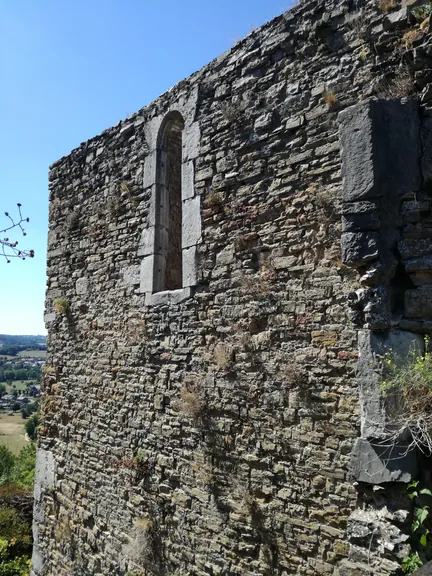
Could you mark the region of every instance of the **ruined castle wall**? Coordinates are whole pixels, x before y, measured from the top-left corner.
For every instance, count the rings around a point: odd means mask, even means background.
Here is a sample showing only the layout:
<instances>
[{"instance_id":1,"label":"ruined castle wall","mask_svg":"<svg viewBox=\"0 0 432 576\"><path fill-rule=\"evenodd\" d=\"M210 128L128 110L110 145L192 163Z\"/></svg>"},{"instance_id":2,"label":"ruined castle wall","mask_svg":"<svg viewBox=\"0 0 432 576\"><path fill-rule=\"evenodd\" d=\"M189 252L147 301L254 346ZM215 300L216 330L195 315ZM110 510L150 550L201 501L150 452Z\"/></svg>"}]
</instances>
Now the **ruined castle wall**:
<instances>
[{"instance_id":1,"label":"ruined castle wall","mask_svg":"<svg viewBox=\"0 0 432 576\"><path fill-rule=\"evenodd\" d=\"M352 321L349 294L358 287L359 274L345 267L341 259L342 180L338 112L378 93L401 96L395 77L405 79L405 96L411 89L402 61L419 71L411 88L421 90L429 81L424 70L428 52L417 47L429 38L426 31L410 46L403 46L403 34L415 24L406 5L386 15L368 3L361 13L351 1L309 1L252 33L226 53L134 115L77 148L50 168L50 219L46 315L49 337L36 491L34 571L35 575L124 574L338 574L352 574L346 523L356 508L358 494L347 471L354 442L360 434L359 386L355 376L360 324ZM166 256L152 245L158 189L158 135L167 113L179 112L184 122L182 180L184 232L183 289L168 294L152 295L154 261L163 262ZM397 558L387 549L379 566L383 574L394 573Z\"/></svg>"}]
</instances>

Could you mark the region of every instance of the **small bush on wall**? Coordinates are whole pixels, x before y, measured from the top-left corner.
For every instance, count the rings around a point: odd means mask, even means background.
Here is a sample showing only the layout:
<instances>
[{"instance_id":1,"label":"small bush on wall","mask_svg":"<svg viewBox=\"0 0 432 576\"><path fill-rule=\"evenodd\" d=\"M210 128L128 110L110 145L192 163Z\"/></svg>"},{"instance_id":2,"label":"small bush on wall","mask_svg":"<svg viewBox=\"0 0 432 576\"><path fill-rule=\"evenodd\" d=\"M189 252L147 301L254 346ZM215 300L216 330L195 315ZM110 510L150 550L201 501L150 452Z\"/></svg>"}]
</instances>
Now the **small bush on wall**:
<instances>
[{"instance_id":1,"label":"small bush on wall","mask_svg":"<svg viewBox=\"0 0 432 576\"><path fill-rule=\"evenodd\" d=\"M386 400L386 407L389 423L390 432L395 441L408 430L412 438L410 448L418 447L422 451L428 455L432 454L432 356L429 348L430 340L426 336L426 354L420 355L413 350L407 363L401 366L397 364L396 359L390 354L385 357L385 371L387 375L381 384L381 391Z\"/></svg>"}]
</instances>

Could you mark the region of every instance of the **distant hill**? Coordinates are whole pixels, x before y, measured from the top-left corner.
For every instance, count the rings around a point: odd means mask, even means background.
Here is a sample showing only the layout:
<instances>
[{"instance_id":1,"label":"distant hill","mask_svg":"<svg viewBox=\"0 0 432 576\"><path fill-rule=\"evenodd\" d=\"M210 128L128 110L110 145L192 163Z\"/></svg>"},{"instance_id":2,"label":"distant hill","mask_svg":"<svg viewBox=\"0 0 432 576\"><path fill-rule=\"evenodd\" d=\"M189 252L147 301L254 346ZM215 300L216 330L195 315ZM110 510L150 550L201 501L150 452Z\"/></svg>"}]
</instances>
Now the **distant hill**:
<instances>
[{"instance_id":1,"label":"distant hill","mask_svg":"<svg viewBox=\"0 0 432 576\"><path fill-rule=\"evenodd\" d=\"M20 351L27 350L46 350L46 336L42 335L14 335L0 334L0 355L7 355L16 356Z\"/></svg>"}]
</instances>

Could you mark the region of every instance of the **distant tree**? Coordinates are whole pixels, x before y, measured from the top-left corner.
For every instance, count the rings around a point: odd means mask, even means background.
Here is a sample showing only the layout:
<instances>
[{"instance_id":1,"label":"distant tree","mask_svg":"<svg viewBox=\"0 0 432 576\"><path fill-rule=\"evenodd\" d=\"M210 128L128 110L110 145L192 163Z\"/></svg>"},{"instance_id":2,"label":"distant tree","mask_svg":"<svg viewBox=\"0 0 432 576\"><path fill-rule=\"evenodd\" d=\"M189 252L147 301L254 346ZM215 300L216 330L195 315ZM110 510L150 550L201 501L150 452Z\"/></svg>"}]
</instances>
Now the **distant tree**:
<instances>
[{"instance_id":1,"label":"distant tree","mask_svg":"<svg viewBox=\"0 0 432 576\"><path fill-rule=\"evenodd\" d=\"M37 436L37 428L39 424L39 418L38 414L33 414L27 421L25 424L25 428L28 435L31 440L36 440Z\"/></svg>"},{"instance_id":2,"label":"distant tree","mask_svg":"<svg viewBox=\"0 0 432 576\"><path fill-rule=\"evenodd\" d=\"M0 383L0 397L2 397L5 393L6 395L6 387L5 385Z\"/></svg>"},{"instance_id":3,"label":"distant tree","mask_svg":"<svg viewBox=\"0 0 432 576\"><path fill-rule=\"evenodd\" d=\"M34 258L34 250L21 250L18 246L18 240L12 240L7 236L0 239L0 255L5 258L7 263L10 263L10 258L19 258L23 260L28 257ZM21 210L22 205L18 202L18 217L14 218L7 212L5 212L5 216L9 219L9 225L0 230L0 234L8 234L12 231L16 232L18 228L24 237L26 234L23 224L29 222L29 218L23 217Z\"/></svg>"},{"instance_id":4,"label":"distant tree","mask_svg":"<svg viewBox=\"0 0 432 576\"><path fill-rule=\"evenodd\" d=\"M21 406L20 403L16 402L15 401L12 405L11 409L15 412L16 411L20 410Z\"/></svg>"}]
</instances>

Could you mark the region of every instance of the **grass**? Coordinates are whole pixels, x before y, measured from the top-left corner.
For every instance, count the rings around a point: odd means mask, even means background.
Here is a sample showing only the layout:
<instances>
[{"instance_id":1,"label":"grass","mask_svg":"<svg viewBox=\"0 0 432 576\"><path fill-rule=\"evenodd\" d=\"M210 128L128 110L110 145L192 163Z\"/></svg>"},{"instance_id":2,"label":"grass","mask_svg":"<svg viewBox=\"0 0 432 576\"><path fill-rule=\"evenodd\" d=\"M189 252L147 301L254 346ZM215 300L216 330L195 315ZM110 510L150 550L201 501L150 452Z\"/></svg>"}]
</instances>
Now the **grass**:
<instances>
[{"instance_id":1,"label":"grass","mask_svg":"<svg viewBox=\"0 0 432 576\"><path fill-rule=\"evenodd\" d=\"M0 444L5 446L15 455L19 453L22 448L29 445L29 443L25 438L25 427L24 429L25 422L20 413L11 416L1 413L0 416Z\"/></svg>"},{"instance_id":2,"label":"grass","mask_svg":"<svg viewBox=\"0 0 432 576\"><path fill-rule=\"evenodd\" d=\"M41 358L46 358L47 351L45 350L23 350L18 353L18 356L22 357Z\"/></svg>"},{"instance_id":3,"label":"grass","mask_svg":"<svg viewBox=\"0 0 432 576\"><path fill-rule=\"evenodd\" d=\"M337 98L336 94L333 91L329 90L331 91L325 91L323 95L324 100L328 108L328 109L332 109L336 104L337 102Z\"/></svg>"},{"instance_id":4,"label":"grass","mask_svg":"<svg viewBox=\"0 0 432 576\"><path fill-rule=\"evenodd\" d=\"M382 12L387 13L397 8L397 4L395 0L380 0L377 5L378 7Z\"/></svg>"},{"instance_id":5,"label":"grass","mask_svg":"<svg viewBox=\"0 0 432 576\"><path fill-rule=\"evenodd\" d=\"M389 426L389 431L392 435L391 439L398 440L402 434L410 433L411 441L407 451L416 447L428 455L432 454L432 355L430 351L430 338L425 337L426 351L424 355L419 355L414 349L407 358L402 359L394 356L390 353L384 358L385 378L381 383L381 392L386 404L386 410Z\"/></svg>"},{"instance_id":6,"label":"grass","mask_svg":"<svg viewBox=\"0 0 432 576\"><path fill-rule=\"evenodd\" d=\"M18 381L13 381L10 383L5 383L6 389L8 394L12 393L13 389L13 385L15 385L16 390L19 391L25 391L30 383L34 381L30 380L25 380L27 381L20 380L16 380Z\"/></svg>"}]
</instances>

